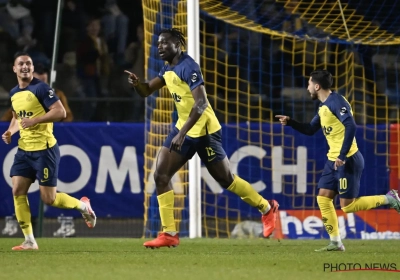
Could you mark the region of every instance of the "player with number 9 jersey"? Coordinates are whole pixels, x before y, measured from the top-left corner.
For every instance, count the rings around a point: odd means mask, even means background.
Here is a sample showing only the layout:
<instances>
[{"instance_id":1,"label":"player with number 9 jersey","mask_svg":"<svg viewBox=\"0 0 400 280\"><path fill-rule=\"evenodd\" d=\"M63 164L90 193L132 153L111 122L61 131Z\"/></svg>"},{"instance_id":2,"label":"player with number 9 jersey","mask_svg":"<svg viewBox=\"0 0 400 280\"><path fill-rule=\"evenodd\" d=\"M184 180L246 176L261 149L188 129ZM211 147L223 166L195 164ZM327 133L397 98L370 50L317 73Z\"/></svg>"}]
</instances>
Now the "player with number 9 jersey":
<instances>
[{"instance_id":1,"label":"player with number 9 jersey","mask_svg":"<svg viewBox=\"0 0 400 280\"><path fill-rule=\"evenodd\" d=\"M80 211L89 228L94 228L96 221L96 217L87 197L83 197L79 200L66 194L56 191L60 158L60 151L53 133L53 122L58 121L66 117L66 112L58 97L54 94L54 90L46 84L33 76L34 67L31 57L26 53L17 53L14 58L13 70L17 77L18 85L10 91L13 118L11 120L8 130L2 135L2 139L6 144L10 144L12 135L19 132L18 149L15 155L13 164L10 171L10 177L12 177L12 188L16 218L26 239L21 245L15 246L11 249L20 251L29 250L38 250L38 246L34 237L31 221L31 214L27 196L28 191L32 183L38 179L41 199L45 204L64 209L75 209Z\"/></svg>"}]
</instances>

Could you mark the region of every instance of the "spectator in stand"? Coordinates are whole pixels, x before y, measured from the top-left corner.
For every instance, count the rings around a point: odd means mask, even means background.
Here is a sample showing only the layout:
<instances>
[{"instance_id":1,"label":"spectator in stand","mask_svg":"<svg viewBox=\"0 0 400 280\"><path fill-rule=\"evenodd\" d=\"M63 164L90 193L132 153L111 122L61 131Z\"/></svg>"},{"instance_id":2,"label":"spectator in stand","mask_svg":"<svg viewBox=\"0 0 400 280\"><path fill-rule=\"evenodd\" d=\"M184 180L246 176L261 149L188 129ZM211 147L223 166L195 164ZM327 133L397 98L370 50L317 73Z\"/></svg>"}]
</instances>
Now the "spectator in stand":
<instances>
[{"instance_id":1,"label":"spectator in stand","mask_svg":"<svg viewBox=\"0 0 400 280\"><path fill-rule=\"evenodd\" d=\"M110 72L109 57L108 48L105 39L100 34L101 28L100 19L96 18L90 18L86 27L87 34L78 44L76 55L77 69L77 75L83 88L83 97L92 98L97 98L108 95L108 79ZM90 100L85 104L89 104L83 110L82 120L87 121L101 121L96 115L97 101Z\"/></svg>"},{"instance_id":2,"label":"spectator in stand","mask_svg":"<svg viewBox=\"0 0 400 280\"><path fill-rule=\"evenodd\" d=\"M18 47L23 48L25 51L36 43L36 40L32 39L32 34L34 27L34 21L31 14L29 7L32 0L0 0L0 27L4 29L15 41Z\"/></svg>"},{"instance_id":3,"label":"spectator in stand","mask_svg":"<svg viewBox=\"0 0 400 280\"><path fill-rule=\"evenodd\" d=\"M63 60L62 59L67 52L69 56L76 51L77 47L77 43L81 38L85 36L86 32L85 27L87 16L84 10L83 2L75 0L67 0L63 8L62 13L62 21L60 34L59 55L59 60Z\"/></svg>"},{"instance_id":4,"label":"spectator in stand","mask_svg":"<svg viewBox=\"0 0 400 280\"><path fill-rule=\"evenodd\" d=\"M132 65L131 71L136 74L138 78L144 80L145 75L144 62L144 30L143 23L137 27L137 41L130 44L126 51L125 56L125 60ZM144 121L144 107L145 109L144 99L134 92L129 84L125 82L123 86L128 87L123 91L130 92L133 99L133 109L131 103L125 104L125 115L132 119L134 121Z\"/></svg>"},{"instance_id":5,"label":"spectator in stand","mask_svg":"<svg viewBox=\"0 0 400 280\"><path fill-rule=\"evenodd\" d=\"M127 45L128 32L129 26L129 18L125 14L121 12L116 0L106 0L105 7L105 15L101 18L102 24L102 29L110 51L113 55L114 63L118 65L122 65L126 64L124 57L125 50Z\"/></svg>"}]
</instances>

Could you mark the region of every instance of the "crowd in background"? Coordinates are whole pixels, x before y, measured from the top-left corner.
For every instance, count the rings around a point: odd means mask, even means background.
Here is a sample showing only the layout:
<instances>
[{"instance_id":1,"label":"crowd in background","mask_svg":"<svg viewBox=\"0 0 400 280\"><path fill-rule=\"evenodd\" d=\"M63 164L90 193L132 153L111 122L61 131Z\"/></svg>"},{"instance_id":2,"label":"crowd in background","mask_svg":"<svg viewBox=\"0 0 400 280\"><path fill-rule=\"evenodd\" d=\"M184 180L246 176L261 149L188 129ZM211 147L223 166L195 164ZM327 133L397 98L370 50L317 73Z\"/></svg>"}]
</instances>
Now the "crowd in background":
<instances>
[{"instance_id":1,"label":"crowd in background","mask_svg":"<svg viewBox=\"0 0 400 280\"><path fill-rule=\"evenodd\" d=\"M144 81L144 35L142 1L136 0L65 0L61 12L61 20L55 70L57 71L54 87L64 92L74 113L74 121L115 121L140 122L144 120L145 101L133 91L127 82L123 70L127 69L137 74L140 79ZM336 58L320 55L327 45L322 41L330 36L292 12L299 1L292 1L287 5L270 0L224 0L223 3L253 21L273 30L283 31L300 36L306 36L322 39L315 49L306 50L307 56L303 55L304 51L296 53L295 41L272 41L271 36L238 28L202 13L202 24L206 24L207 37L200 36L207 56L222 63L204 65L230 77L234 77L239 68L239 77L250 84L252 93L260 93L267 99L280 99L283 88L306 88L308 78L304 72L311 72L315 60L320 63L327 59L335 60ZM54 49L54 39L58 0L0 0L0 113L4 113L9 108L8 91L16 85L16 78L11 69L13 55L16 51L21 50L28 52L36 65L40 65L44 72L48 72L50 68ZM379 81L379 73L373 63L372 58L379 50L373 47L359 45L354 48L359 64L365 68L365 78L371 81ZM231 78L228 83L222 80L213 81L211 77L205 77L209 82L223 86L206 89L218 95L218 88L225 88L247 91ZM393 87L385 85L379 91L393 93ZM385 70L385 83L390 81L390 74ZM400 103L398 93L395 91L396 102ZM391 83L397 87L398 83L397 79ZM372 87L363 89L374 92ZM306 71L300 65L308 65ZM340 44L341 49L349 47ZM223 65L231 65L227 69Z\"/></svg>"},{"instance_id":2,"label":"crowd in background","mask_svg":"<svg viewBox=\"0 0 400 280\"><path fill-rule=\"evenodd\" d=\"M126 77L123 73L124 69L134 71L143 81L144 75L144 54L143 43L144 33L141 1L119 0L101 0L97 1L81 0L65 0L60 14L61 20L59 31L59 41L55 66L56 74L54 87L61 89L67 96L76 121L143 121L144 115L144 100L137 96L126 81ZM58 1L50 0L0 0L0 91L1 113L7 112L7 101L8 91L16 85L15 75L12 71L13 56L18 51L26 51L32 58L33 62L49 74L53 57Z\"/></svg>"}]
</instances>

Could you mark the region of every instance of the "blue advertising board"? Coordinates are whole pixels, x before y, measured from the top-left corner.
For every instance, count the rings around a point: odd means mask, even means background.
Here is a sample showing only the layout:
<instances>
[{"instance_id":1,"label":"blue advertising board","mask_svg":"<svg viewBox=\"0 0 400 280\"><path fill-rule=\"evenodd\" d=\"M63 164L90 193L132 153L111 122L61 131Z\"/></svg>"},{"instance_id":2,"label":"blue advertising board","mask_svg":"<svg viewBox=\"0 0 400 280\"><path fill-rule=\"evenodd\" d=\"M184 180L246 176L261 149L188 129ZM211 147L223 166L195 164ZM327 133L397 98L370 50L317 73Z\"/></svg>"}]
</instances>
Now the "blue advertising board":
<instances>
[{"instance_id":1,"label":"blue advertising board","mask_svg":"<svg viewBox=\"0 0 400 280\"><path fill-rule=\"evenodd\" d=\"M143 218L144 210L144 177L145 125L132 123L55 123L54 133L60 146L61 156L58 190L79 198L83 196L89 197L98 217ZM274 198L279 201L281 210L315 206L315 188L326 159L327 145L321 130L312 137L303 135L288 127L283 128L280 124L243 124L239 126L223 125L223 145L230 160L232 171L250 182L255 189L268 199ZM385 126L374 130L360 127L357 131L357 141L366 163L361 185L360 195L381 194L388 190L388 176ZM15 154L18 137L14 136L11 145L1 144L0 155L3 165L0 181L0 217L12 215L14 211L9 171ZM211 206L217 198L218 209L223 209L226 196L231 197L229 208L237 208L243 217L258 215L257 210L253 209L229 192L223 191L213 179L208 176L203 166L202 177L210 191L205 199ZM33 217L38 213L39 197L38 184L36 181L30 188L29 199ZM67 210L45 207L45 217L56 217ZM0 123L0 130L6 131L9 123ZM75 210L68 215L80 215ZM212 208L206 208L207 212L217 211Z\"/></svg>"}]
</instances>

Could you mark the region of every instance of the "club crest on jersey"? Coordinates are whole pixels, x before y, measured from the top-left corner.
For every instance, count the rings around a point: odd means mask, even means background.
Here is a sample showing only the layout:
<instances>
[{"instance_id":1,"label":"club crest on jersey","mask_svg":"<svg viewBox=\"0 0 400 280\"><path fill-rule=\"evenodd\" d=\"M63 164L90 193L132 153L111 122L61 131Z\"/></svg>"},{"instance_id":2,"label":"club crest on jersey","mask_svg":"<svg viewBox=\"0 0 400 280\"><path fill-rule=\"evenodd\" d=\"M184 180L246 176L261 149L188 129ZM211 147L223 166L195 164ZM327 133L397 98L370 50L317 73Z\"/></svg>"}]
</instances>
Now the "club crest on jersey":
<instances>
[{"instance_id":1,"label":"club crest on jersey","mask_svg":"<svg viewBox=\"0 0 400 280\"><path fill-rule=\"evenodd\" d=\"M27 96L26 100L27 102L31 102L33 99L32 94L29 93Z\"/></svg>"},{"instance_id":2,"label":"club crest on jersey","mask_svg":"<svg viewBox=\"0 0 400 280\"><path fill-rule=\"evenodd\" d=\"M198 77L197 73L193 73L191 79L191 80L193 83L197 81Z\"/></svg>"},{"instance_id":3,"label":"club crest on jersey","mask_svg":"<svg viewBox=\"0 0 400 280\"><path fill-rule=\"evenodd\" d=\"M340 110L340 114L341 116L347 113L347 108L346 107L342 107Z\"/></svg>"},{"instance_id":4,"label":"club crest on jersey","mask_svg":"<svg viewBox=\"0 0 400 280\"><path fill-rule=\"evenodd\" d=\"M333 128L331 126L327 127L324 126L322 129L323 129L323 132L326 137L328 135L332 132Z\"/></svg>"}]
</instances>

